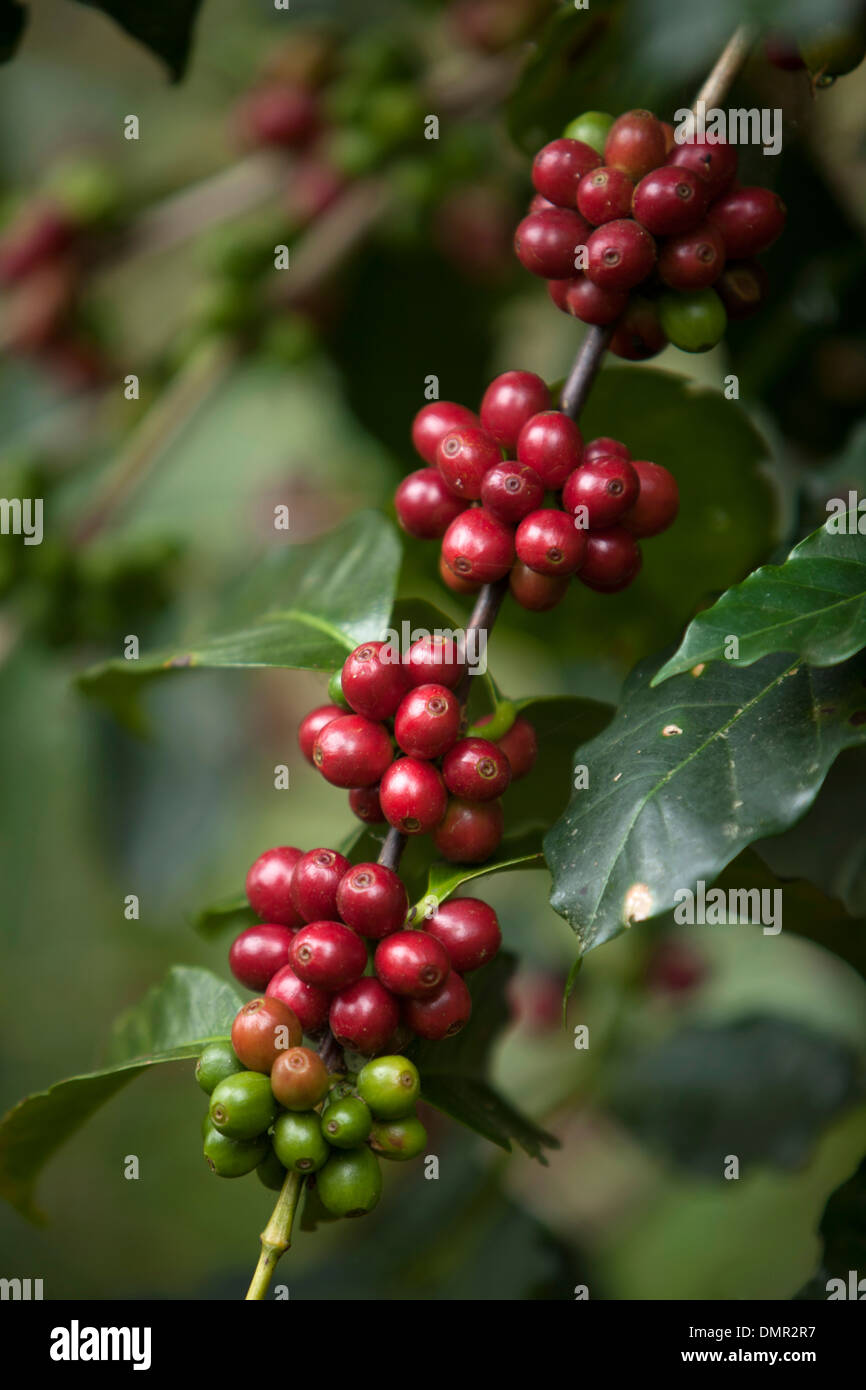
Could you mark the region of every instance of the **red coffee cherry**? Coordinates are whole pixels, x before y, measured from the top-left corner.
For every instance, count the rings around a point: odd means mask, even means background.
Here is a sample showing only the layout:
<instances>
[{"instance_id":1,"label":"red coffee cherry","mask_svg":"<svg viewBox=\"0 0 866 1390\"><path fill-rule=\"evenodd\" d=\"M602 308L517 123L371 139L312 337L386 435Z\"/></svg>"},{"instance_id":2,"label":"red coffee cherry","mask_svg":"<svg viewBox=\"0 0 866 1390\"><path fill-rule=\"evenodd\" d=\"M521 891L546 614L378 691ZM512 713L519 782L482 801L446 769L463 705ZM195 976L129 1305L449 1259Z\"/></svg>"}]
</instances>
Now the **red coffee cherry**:
<instances>
[{"instance_id":1,"label":"red coffee cherry","mask_svg":"<svg viewBox=\"0 0 866 1390\"><path fill-rule=\"evenodd\" d=\"M269 922L292 928L300 926L303 920L295 908L292 896L293 878L296 866L302 857L300 849L288 845L267 850L257 858L247 873L245 886L248 900L255 913Z\"/></svg>"},{"instance_id":2,"label":"red coffee cherry","mask_svg":"<svg viewBox=\"0 0 866 1390\"><path fill-rule=\"evenodd\" d=\"M536 612L548 611L557 605L564 597L568 590L570 576L546 575L530 569L521 561L517 561L509 573L509 589L516 602L526 610Z\"/></svg>"},{"instance_id":3,"label":"red coffee cherry","mask_svg":"<svg viewBox=\"0 0 866 1390\"><path fill-rule=\"evenodd\" d=\"M583 450L582 461L584 465L596 462L599 458L616 457L627 459L631 458L630 452L625 444L610 437L599 437L586 443Z\"/></svg>"},{"instance_id":4,"label":"red coffee cherry","mask_svg":"<svg viewBox=\"0 0 866 1390\"><path fill-rule=\"evenodd\" d=\"M510 763L513 781L519 780L531 771L536 761L538 752L537 736L534 728L528 720L518 715L510 729L496 739L498 745L506 755ZM492 716L488 715L476 721L478 726L483 726L489 723Z\"/></svg>"},{"instance_id":5,"label":"red coffee cherry","mask_svg":"<svg viewBox=\"0 0 866 1390\"><path fill-rule=\"evenodd\" d=\"M434 633L417 639L411 644L405 659L405 666L409 687L432 683L446 686L451 689L456 688L464 674L465 664L462 658L460 644L455 638Z\"/></svg>"},{"instance_id":6,"label":"red coffee cherry","mask_svg":"<svg viewBox=\"0 0 866 1390\"><path fill-rule=\"evenodd\" d=\"M282 1052L276 1058L270 1076L272 1091L279 1104L292 1111L306 1111L315 1107L327 1094L330 1084L330 1075L321 1057L310 1048L299 1046Z\"/></svg>"},{"instance_id":7,"label":"red coffee cherry","mask_svg":"<svg viewBox=\"0 0 866 1390\"><path fill-rule=\"evenodd\" d=\"M414 998L427 998L439 991L451 968L447 952L439 941L424 931L398 931L381 941L375 952L374 967L381 983L394 994Z\"/></svg>"},{"instance_id":8,"label":"red coffee cherry","mask_svg":"<svg viewBox=\"0 0 866 1390\"><path fill-rule=\"evenodd\" d=\"M455 694L444 685L426 684L413 689L405 696L396 713L394 728L397 742L404 752L415 758L434 759L441 757L454 743L458 736L461 719L461 708Z\"/></svg>"},{"instance_id":9,"label":"red coffee cherry","mask_svg":"<svg viewBox=\"0 0 866 1390\"><path fill-rule=\"evenodd\" d=\"M661 122L648 110L637 109L625 113L615 120L606 137L604 149L604 164L627 173L635 182L664 162L666 142L665 132Z\"/></svg>"},{"instance_id":10,"label":"red coffee cherry","mask_svg":"<svg viewBox=\"0 0 866 1390\"><path fill-rule=\"evenodd\" d=\"M301 722L298 729L298 742L303 755L311 765L315 765L313 761L313 751L316 739L321 731L329 722L344 715L345 710L336 705L329 704L314 708Z\"/></svg>"},{"instance_id":11,"label":"red coffee cherry","mask_svg":"<svg viewBox=\"0 0 866 1390\"><path fill-rule=\"evenodd\" d=\"M747 319L757 312L766 299L769 291L769 278L763 266L756 259L737 262L728 262L713 288L723 302L728 318L733 321Z\"/></svg>"},{"instance_id":12,"label":"red coffee cherry","mask_svg":"<svg viewBox=\"0 0 866 1390\"><path fill-rule=\"evenodd\" d=\"M707 186L693 170L673 165L663 165L645 176L634 191L633 202L633 216L654 236L677 235L691 230L698 226L704 217L708 203Z\"/></svg>"},{"instance_id":13,"label":"red coffee cherry","mask_svg":"<svg viewBox=\"0 0 866 1390\"><path fill-rule=\"evenodd\" d=\"M662 280L672 288L680 290L706 289L717 280L725 265L725 243L718 229L710 221L705 221L696 230L665 240L659 256L658 272Z\"/></svg>"},{"instance_id":14,"label":"red coffee cherry","mask_svg":"<svg viewBox=\"0 0 866 1390\"><path fill-rule=\"evenodd\" d=\"M639 480L639 494L637 500L631 508L621 519L622 526L636 537L643 538L656 535L668 528L676 518L679 507L679 496L676 480L667 469L652 462L642 460L633 462L632 466Z\"/></svg>"},{"instance_id":15,"label":"red coffee cherry","mask_svg":"<svg viewBox=\"0 0 866 1390\"><path fill-rule=\"evenodd\" d=\"M304 224L312 222L332 204L347 186L347 177L339 170L314 154L309 153L296 160L291 177L291 185L288 191L290 213Z\"/></svg>"},{"instance_id":16,"label":"red coffee cherry","mask_svg":"<svg viewBox=\"0 0 866 1390\"><path fill-rule=\"evenodd\" d=\"M508 461L498 464L487 473L482 484L481 498L484 508L495 517L507 525L515 525L529 512L543 503L545 487L536 471L524 463Z\"/></svg>"},{"instance_id":17,"label":"red coffee cherry","mask_svg":"<svg viewBox=\"0 0 866 1390\"><path fill-rule=\"evenodd\" d=\"M522 265L533 274L548 280L566 278L574 273L577 248L586 244L591 226L577 213L559 207L530 214L519 223L514 236L515 251Z\"/></svg>"},{"instance_id":18,"label":"red coffee cherry","mask_svg":"<svg viewBox=\"0 0 866 1390\"><path fill-rule=\"evenodd\" d=\"M331 1031L339 1044L365 1055L381 1052L388 1044L399 1023L399 1008L395 998L376 978L366 977L336 994L331 1005L329 1019Z\"/></svg>"},{"instance_id":19,"label":"red coffee cherry","mask_svg":"<svg viewBox=\"0 0 866 1390\"><path fill-rule=\"evenodd\" d=\"M426 931L440 941L447 953L453 970L462 975L483 965L497 954L501 944L501 932L496 912L484 901L469 897L451 899L441 904L425 925Z\"/></svg>"},{"instance_id":20,"label":"red coffee cherry","mask_svg":"<svg viewBox=\"0 0 866 1390\"><path fill-rule=\"evenodd\" d=\"M803 69L806 65L796 39L780 31L771 31L764 40L764 46L765 54L769 62L782 70L789 71L798 71Z\"/></svg>"},{"instance_id":21,"label":"red coffee cherry","mask_svg":"<svg viewBox=\"0 0 866 1390\"><path fill-rule=\"evenodd\" d=\"M590 530L604 529L616 523L637 501L639 489L638 475L630 461L621 458L607 457L583 466L570 475L563 489L562 502L576 524ZM577 513L580 507L585 508L585 513Z\"/></svg>"},{"instance_id":22,"label":"red coffee cherry","mask_svg":"<svg viewBox=\"0 0 866 1390\"><path fill-rule=\"evenodd\" d=\"M665 137L665 149L666 157L670 155L675 146L676 140L675 129L672 123L663 121L661 122Z\"/></svg>"},{"instance_id":23,"label":"red coffee cherry","mask_svg":"<svg viewBox=\"0 0 866 1390\"><path fill-rule=\"evenodd\" d=\"M566 302L565 296L570 285L572 282L570 277L563 279L553 279L548 281L548 294L554 304L563 312L569 312Z\"/></svg>"},{"instance_id":24,"label":"red coffee cherry","mask_svg":"<svg viewBox=\"0 0 866 1390\"><path fill-rule=\"evenodd\" d=\"M473 801L486 801L501 796L511 781L511 769L507 757L497 745L483 738L470 737L462 739L452 747L443 760L442 773L447 789L452 795Z\"/></svg>"},{"instance_id":25,"label":"red coffee cherry","mask_svg":"<svg viewBox=\"0 0 866 1390\"><path fill-rule=\"evenodd\" d=\"M624 290L615 290L598 286L586 276L581 274L566 282L567 288L564 297L564 310L583 322L599 326L605 326L616 321L625 310L628 302L628 292Z\"/></svg>"},{"instance_id":26,"label":"red coffee cherry","mask_svg":"<svg viewBox=\"0 0 866 1390\"><path fill-rule=\"evenodd\" d=\"M442 542L442 553L446 564L458 577L484 583L493 582L508 573L514 558L514 543L511 529L482 507L464 511L450 526Z\"/></svg>"},{"instance_id":27,"label":"red coffee cherry","mask_svg":"<svg viewBox=\"0 0 866 1390\"><path fill-rule=\"evenodd\" d=\"M477 593L482 587L481 581L466 578L451 571L445 560L444 555L440 552L438 564L439 577L447 587L458 594L466 594Z\"/></svg>"},{"instance_id":28,"label":"red coffee cherry","mask_svg":"<svg viewBox=\"0 0 866 1390\"><path fill-rule=\"evenodd\" d=\"M577 425L569 416L557 411L546 411L533 416L523 426L518 437L517 452L519 461L533 469L547 489L558 490L573 469L580 464L583 438Z\"/></svg>"},{"instance_id":29,"label":"red coffee cherry","mask_svg":"<svg viewBox=\"0 0 866 1390\"><path fill-rule=\"evenodd\" d=\"M701 137L676 144L666 160L669 164L682 169L689 169L703 181L710 203L733 182L737 168L737 149L723 141Z\"/></svg>"},{"instance_id":30,"label":"red coffee cherry","mask_svg":"<svg viewBox=\"0 0 866 1390\"><path fill-rule=\"evenodd\" d=\"M449 802L443 818L434 831L434 842L439 853L451 863L479 863L489 858L498 847L503 835L504 821L501 803L497 800L485 802L470 801L460 798L452 798Z\"/></svg>"},{"instance_id":31,"label":"red coffee cherry","mask_svg":"<svg viewBox=\"0 0 866 1390\"><path fill-rule=\"evenodd\" d=\"M385 725L356 714L344 715L325 725L317 737L313 751L313 762L328 782L336 786L348 789L373 785L379 782L393 756L390 738Z\"/></svg>"},{"instance_id":32,"label":"red coffee cherry","mask_svg":"<svg viewBox=\"0 0 866 1390\"><path fill-rule=\"evenodd\" d=\"M586 532L574 526L574 517L563 511L551 508L538 510L529 514L519 525L515 539L518 558L529 568L545 575L568 575L576 573L582 564L586 547Z\"/></svg>"},{"instance_id":33,"label":"red coffee cherry","mask_svg":"<svg viewBox=\"0 0 866 1390\"><path fill-rule=\"evenodd\" d=\"M464 427L477 426L479 418L471 411L462 405L448 401L434 401L423 407L414 418L412 426L412 442L418 454L430 465L436 465L436 450L441 439L452 430Z\"/></svg>"},{"instance_id":34,"label":"red coffee cherry","mask_svg":"<svg viewBox=\"0 0 866 1390\"><path fill-rule=\"evenodd\" d=\"M607 530L596 532L588 536L586 558L578 579L589 587L599 592L616 592L628 586L640 569L642 561L641 552L632 535L623 526L614 526Z\"/></svg>"},{"instance_id":35,"label":"red coffee cherry","mask_svg":"<svg viewBox=\"0 0 866 1390\"><path fill-rule=\"evenodd\" d=\"M267 987L266 997L280 1000L294 1012L307 1035L313 1035L322 1030L327 1022L332 997L325 991L301 981L296 975L290 965L286 965L274 975Z\"/></svg>"},{"instance_id":36,"label":"red coffee cherry","mask_svg":"<svg viewBox=\"0 0 866 1390\"><path fill-rule=\"evenodd\" d=\"M399 524L406 533L418 539L429 540L442 538L450 522L462 511L462 503L448 489L440 472L434 468L423 468L415 471L403 479L396 489L394 501Z\"/></svg>"},{"instance_id":37,"label":"red coffee cherry","mask_svg":"<svg viewBox=\"0 0 866 1390\"><path fill-rule=\"evenodd\" d=\"M356 713L374 721L383 721L393 715L409 685L396 646L382 641L371 641L358 646L345 661L341 674L341 684L343 695Z\"/></svg>"},{"instance_id":38,"label":"red coffee cherry","mask_svg":"<svg viewBox=\"0 0 866 1390\"><path fill-rule=\"evenodd\" d=\"M354 788L349 793L348 799L350 808L358 819L366 823L375 824L382 823L385 819L379 800L378 787Z\"/></svg>"},{"instance_id":39,"label":"red coffee cherry","mask_svg":"<svg viewBox=\"0 0 866 1390\"><path fill-rule=\"evenodd\" d=\"M336 851L326 848L316 848L305 853L297 864L292 883L292 901L303 922L331 920L337 917L336 896L340 880L350 867L347 859Z\"/></svg>"},{"instance_id":40,"label":"red coffee cherry","mask_svg":"<svg viewBox=\"0 0 866 1390\"><path fill-rule=\"evenodd\" d=\"M721 234L727 255L733 259L749 258L768 248L778 237L784 229L787 213L786 207L778 195L768 189L760 187L741 187L724 194L713 202L708 213L708 220Z\"/></svg>"},{"instance_id":41,"label":"red coffee cherry","mask_svg":"<svg viewBox=\"0 0 866 1390\"><path fill-rule=\"evenodd\" d=\"M439 771L428 761L405 756L393 762L382 781L380 792L380 801L387 821L406 835L430 832L441 820L447 806L447 793Z\"/></svg>"},{"instance_id":42,"label":"red coffee cherry","mask_svg":"<svg viewBox=\"0 0 866 1390\"><path fill-rule=\"evenodd\" d=\"M363 976L367 963L367 950L360 937L341 922L326 920L311 923L298 932L293 941L290 953L290 963L297 976L305 982L334 993Z\"/></svg>"},{"instance_id":43,"label":"red coffee cherry","mask_svg":"<svg viewBox=\"0 0 866 1390\"><path fill-rule=\"evenodd\" d=\"M577 206L580 213L592 226L599 226L610 221L630 216L634 191L634 183L628 175L615 168L601 167L583 177L577 190Z\"/></svg>"},{"instance_id":44,"label":"red coffee cherry","mask_svg":"<svg viewBox=\"0 0 866 1390\"><path fill-rule=\"evenodd\" d=\"M238 1058L248 1070L269 1073L281 1051L299 1046L302 1036L301 1024L292 1009L276 997L260 997L245 1004L235 1017L231 1031L232 1046Z\"/></svg>"},{"instance_id":45,"label":"red coffee cherry","mask_svg":"<svg viewBox=\"0 0 866 1390\"><path fill-rule=\"evenodd\" d=\"M596 229L587 240L587 258L586 275L594 283L603 288L617 290L629 290L648 277L656 262L656 245L651 235L639 223L626 219L619 219Z\"/></svg>"},{"instance_id":46,"label":"red coffee cherry","mask_svg":"<svg viewBox=\"0 0 866 1390\"><path fill-rule=\"evenodd\" d=\"M343 921L362 936L377 940L401 928L405 921L409 906L406 888L396 872L386 866L375 863L361 863L351 868L340 882L337 894L338 911Z\"/></svg>"},{"instance_id":47,"label":"red coffee cherry","mask_svg":"<svg viewBox=\"0 0 866 1390\"><path fill-rule=\"evenodd\" d=\"M266 989L272 977L289 961L289 950L294 933L292 929L276 924L263 924L250 927L240 933L231 946L229 954L229 966L236 979L246 987L258 992Z\"/></svg>"},{"instance_id":48,"label":"red coffee cherry","mask_svg":"<svg viewBox=\"0 0 866 1390\"><path fill-rule=\"evenodd\" d=\"M509 371L496 377L487 388L481 403L480 411L482 426L509 452L515 449L520 430L530 417L551 407L551 399L549 389L542 379L533 373L522 371Z\"/></svg>"},{"instance_id":49,"label":"red coffee cherry","mask_svg":"<svg viewBox=\"0 0 866 1390\"><path fill-rule=\"evenodd\" d=\"M556 207L557 205L537 192L532 198L528 206L528 212L532 213L543 210Z\"/></svg>"},{"instance_id":50,"label":"red coffee cherry","mask_svg":"<svg viewBox=\"0 0 866 1390\"><path fill-rule=\"evenodd\" d=\"M624 313L616 325L610 344L610 351L615 355L631 361L645 360L659 354L669 341L662 327L656 303L642 296L632 295Z\"/></svg>"},{"instance_id":51,"label":"red coffee cherry","mask_svg":"<svg viewBox=\"0 0 866 1390\"><path fill-rule=\"evenodd\" d=\"M0 283L9 284L23 279L48 263L54 261L68 249L77 234L73 223L58 207L44 203L37 206L29 205L0 238Z\"/></svg>"},{"instance_id":52,"label":"red coffee cherry","mask_svg":"<svg viewBox=\"0 0 866 1390\"><path fill-rule=\"evenodd\" d=\"M465 1024L471 1015L472 1005L468 988L460 975L452 970L438 993L429 999L409 999L403 1005L403 1015L406 1023L417 1035L427 1040L436 1041L455 1035Z\"/></svg>"},{"instance_id":53,"label":"red coffee cherry","mask_svg":"<svg viewBox=\"0 0 866 1390\"><path fill-rule=\"evenodd\" d=\"M532 168L532 181L537 193L560 208L574 209L580 180L601 163L600 157L595 149L581 141L561 137L544 146L535 156Z\"/></svg>"},{"instance_id":54,"label":"red coffee cherry","mask_svg":"<svg viewBox=\"0 0 866 1390\"><path fill-rule=\"evenodd\" d=\"M310 88L299 84L280 83L262 87L248 93L238 108L237 123L241 138L246 145L296 149L308 143L316 131L318 123L318 108L315 95Z\"/></svg>"},{"instance_id":55,"label":"red coffee cherry","mask_svg":"<svg viewBox=\"0 0 866 1390\"><path fill-rule=\"evenodd\" d=\"M446 434L440 442L437 451L437 467L448 489L456 496L475 501L481 496L481 488L485 474L502 459L501 449L493 437L480 427L467 427Z\"/></svg>"}]
</instances>

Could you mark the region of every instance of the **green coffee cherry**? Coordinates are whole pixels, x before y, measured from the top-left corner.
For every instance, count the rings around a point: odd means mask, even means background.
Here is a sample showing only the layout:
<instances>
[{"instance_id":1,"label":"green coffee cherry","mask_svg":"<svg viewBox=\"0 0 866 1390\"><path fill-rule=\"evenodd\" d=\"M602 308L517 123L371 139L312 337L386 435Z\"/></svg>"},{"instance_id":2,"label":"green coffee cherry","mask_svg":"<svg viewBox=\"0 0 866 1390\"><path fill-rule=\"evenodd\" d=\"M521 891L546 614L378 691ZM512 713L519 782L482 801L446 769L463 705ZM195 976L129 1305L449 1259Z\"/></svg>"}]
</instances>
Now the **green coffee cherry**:
<instances>
[{"instance_id":1,"label":"green coffee cherry","mask_svg":"<svg viewBox=\"0 0 866 1390\"><path fill-rule=\"evenodd\" d=\"M348 711L351 710L351 706L343 693L341 681L342 669L335 670L329 680L327 689L328 697L330 702Z\"/></svg>"},{"instance_id":2,"label":"green coffee cherry","mask_svg":"<svg viewBox=\"0 0 866 1390\"><path fill-rule=\"evenodd\" d=\"M682 350L690 352L704 352L715 346L723 336L727 325L727 315L723 304L717 293L712 288L698 291L682 293L674 292L663 294L658 300L658 311L662 328L671 343Z\"/></svg>"},{"instance_id":3,"label":"green coffee cherry","mask_svg":"<svg viewBox=\"0 0 866 1390\"><path fill-rule=\"evenodd\" d=\"M123 193L120 183L113 172L104 165L89 158L81 158L65 163L54 169L49 179L49 190L74 222L83 227L107 222L117 216L121 206Z\"/></svg>"},{"instance_id":4,"label":"green coffee cherry","mask_svg":"<svg viewBox=\"0 0 866 1390\"><path fill-rule=\"evenodd\" d=\"M589 145L599 153L603 154L604 146L608 132L614 121L614 117L608 113L596 111L588 111L573 119L565 128L563 132L563 137L579 140Z\"/></svg>"},{"instance_id":5,"label":"green coffee cherry","mask_svg":"<svg viewBox=\"0 0 866 1390\"><path fill-rule=\"evenodd\" d=\"M397 1055L389 1055L374 1059L366 1064L358 1075L357 1084L358 1093L376 1117L383 1119L395 1119L411 1113L420 1094L420 1079L417 1069L408 1058Z\"/></svg>"},{"instance_id":6,"label":"green coffee cherry","mask_svg":"<svg viewBox=\"0 0 866 1390\"><path fill-rule=\"evenodd\" d=\"M219 1176L230 1178L243 1176L257 1167L268 1151L268 1140L265 1134L253 1139L241 1140L229 1138L209 1123L204 1137L203 1150L204 1156L212 1172Z\"/></svg>"},{"instance_id":7,"label":"green coffee cherry","mask_svg":"<svg viewBox=\"0 0 866 1390\"><path fill-rule=\"evenodd\" d=\"M427 1134L423 1125L414 1114L398 1120L376 1122L373 1126L370 1138L370 1144L374 1151L384 1158L400 1161L412 1159L424 1152L427 1144Z\"/></svg>"},{"instance_id":8,"label":"green coffee cherry","mask_svg":"<svg viewBox=\"0 0 866 1390\"><path fill-rule=\"evenodd\" d=\"M304 1173L315 1172L323 1167L330 1156L330 1150L322 1134L320 1116L313 1111L283 1113L278 1118L273 1129L273 1146L275 1154L284 1168Z\"/></svg>"},{"instance_id":9,"label":"green coffee cherry","mask_svg":"<svg viewBox=\"0 0 866 1390\"><path fill-rule=\"evenodd\" d=\"M270 1144L265 1155L256 1167L256 1173L261 1183L271 1191L280 1191L285 1180L286 1170Z\"/></svg>"},{"instance_id":10,"label":"green coffee cherry","mask_svg":"<svg viewBox=\"0 0 866 1390\"><path fill-rule=\"evenodd\" d=\"M316 1188L323 1206L334 1215L350 1217L366 1214L376 1206L381 1195L382 1179L378 1159L367 1146L343 1151L333 1151L316 1179Z\"/></svg>"},{"instance_id":11,"label":"green coffee cherry","mask_svg":"<svg viewBox=\"0 0 866 1390\"><path fill-rule=\"evenodd\" d=\"M386 152L383 142L366 129L346 126L333 132L328 141L326 156L338 171L349 177L361 177L373 171L382 161Z\"/></svg>"},{"instance_id":12,"label":"green coffee cherry","mask_svg":"<svg viewBox=\"0 0 866 1390\"><path fill-rule=\"evenodd\" d=\"M818 77L819 81L846 75L858 67L866 55L866 28L860 24L849 28L839 23L824 27L808 38L801 40L799 46L803 60L810 73Z\"/></svg>"},{"instance_id":13,"label":"green coffee cherry","mask_svg":"<svg viewBox=\"0 0 866 1390\"><path fill-rule=\"evenodd\" d=\"M251 1139L264 1133L273 1122L277 1113L277 1104L271 1089L269 1078L262 1073L247 1071L242 1071L219 1082L212 1093L209 1113L212 1124L223 1134L234 1139Z\"/></svg>"},{"instance_id":14,"label":"green coffee cherry","mask_svg":"<svg viewBox=\"0 0 866 1390\"><path fill-rule=\"evenodd\" d=\"M354 1148L364 1143L370 1134L372 1118L368 1105L359 1097L349 1096L335 1099L327 1104L321 1116L321 1130L328 1144L341 1149Z\"/></svg>"},{"instance_id":15,"label":"green coffee cherry","mask_svg":"<svg viewBox=\"0 0 866 1390\"><path fill-rule=\"evenodd\" d=\"M372 134L390 149L414 137L421 138L423 131L423 114L414 89L411 85L393 84L378 89L371 93L365 112L365 125Z\"/></svg>"},{"instance_id":16,"label":"green coffee cherry","mask_svg":"<svg viewBox=\"0 0 866 1390\"><path fill-rule=\"evenodd\" d=\"M196 1082L209 1096L219 1082L244 1070L230 1043L221 1041L210 1044L205 1048L196 1062L195 1071Z\"/></svg>"}]
</instances>

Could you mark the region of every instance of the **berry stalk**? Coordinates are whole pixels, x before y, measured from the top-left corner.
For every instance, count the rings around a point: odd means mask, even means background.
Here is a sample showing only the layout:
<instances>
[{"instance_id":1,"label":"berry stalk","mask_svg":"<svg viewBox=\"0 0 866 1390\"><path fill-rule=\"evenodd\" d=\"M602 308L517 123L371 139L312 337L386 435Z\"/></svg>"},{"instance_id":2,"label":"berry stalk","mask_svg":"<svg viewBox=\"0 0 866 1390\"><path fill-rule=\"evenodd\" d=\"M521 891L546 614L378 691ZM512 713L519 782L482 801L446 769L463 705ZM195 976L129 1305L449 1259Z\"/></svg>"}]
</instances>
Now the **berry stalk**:
<instances>
[{"instance_id":1,"label":"berry stalk","mask_svg":"<svg viewBox=\"0 0 866 1390\"><path fill-rule=\"evenodd\" d=\"M298 1171L288 1170L279 1197L266 1227L261 1236L261 1253L244 1301L264 1300L274 1269L282 1254L290 1247L293 1222L304 1180Z\"/></svg>"}]
</instances>

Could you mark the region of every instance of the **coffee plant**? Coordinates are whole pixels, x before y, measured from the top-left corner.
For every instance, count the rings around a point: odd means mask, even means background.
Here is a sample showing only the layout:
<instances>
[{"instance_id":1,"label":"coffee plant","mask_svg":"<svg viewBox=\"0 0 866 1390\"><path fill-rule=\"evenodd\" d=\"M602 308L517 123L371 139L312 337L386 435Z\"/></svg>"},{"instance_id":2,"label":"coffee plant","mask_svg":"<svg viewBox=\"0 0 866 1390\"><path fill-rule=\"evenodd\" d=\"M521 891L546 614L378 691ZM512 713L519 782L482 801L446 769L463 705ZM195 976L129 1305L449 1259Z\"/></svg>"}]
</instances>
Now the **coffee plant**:
<instances>
[{"instance_id":1,"label":"coffee plant","mask_svg":"<svg viewBox=\"0 0 866 1390\"><path fill-rule=\"evenodd\" d=\"M89 43L120 68L99 102L81 75L51 99L52 118L4 157L0 263L4 339L0 674L7 752L27 779L8 788L11 986L45 1041L14 1074L71 1069L122 1004L99 1064L26 1096L0 1124L0 1190L20 1216L39 1219L34 1187L50 1158L139 1074L183 1062L186 1083L80 1138L105 1204L98 1226L124 1225L124 1194L158 1181L134 1239L154 1242L134 1285L236 1297L250 1221L265 1225L247 1299L302 1297L831 1299L864 1257L861 1161L866 1141L863 927L866 916L866 510L864 170L852 131L863 114L866 13L861 4L725 0L700 19L689 5L491 0L391 4L367 17L348 4L239 16L223 3L87 3L44 35L17 3L1 14L13 108L40 71L82 70ZM51 1277L80 1296L117 1296L64 1253ZM87 1174L72 1160L55 1193L74 1228ZM183 1181L198 1247L164 1197ZM150 983L190 924L186 963ZM15 1258L35 1258L16 1225Z\"/></svg>"}]
</instances>

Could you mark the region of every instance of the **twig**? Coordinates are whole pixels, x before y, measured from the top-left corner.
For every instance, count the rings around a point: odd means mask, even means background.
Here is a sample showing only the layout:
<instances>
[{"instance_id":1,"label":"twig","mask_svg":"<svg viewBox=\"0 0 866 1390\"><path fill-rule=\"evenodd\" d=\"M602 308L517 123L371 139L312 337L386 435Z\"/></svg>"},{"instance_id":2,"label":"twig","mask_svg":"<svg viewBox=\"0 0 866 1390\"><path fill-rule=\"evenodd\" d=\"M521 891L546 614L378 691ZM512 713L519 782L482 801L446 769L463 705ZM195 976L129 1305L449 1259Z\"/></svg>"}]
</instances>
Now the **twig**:
<instances>
[{"instance_id":1,"label":"twig","mask_svg":"<svg viewBox=\"0 0 866 1390\"><path fill-rule=\"evenodd\" d=\"M561 394L560 405L563 412L576 420L582 410L592 385L599 370L613 333L613 326L602 327L590 326L583 340Z\"/></svg>"},{"instance_id":2,"label":"twig","mask_svg":"<svg viewBox=\"0 0 866 1390\"><path fill-rule=\"evenodd\" d=\"M293 1222L304 1178L300 1173L290 1169L287 1174L277 1202L266 1227L261 1236L261 1252L245 1301L263 1300L268 1290L273 1272L282 1254L290 1247Z\"/></svg>"},{"instance_id":3,"label":"twig","mask_svg":"<svg viewBox=\"0 0 866 1390\"><path fill-rule=\"evenodd\" d=\"M708 108L718 106L725 96L742 66L745 62L757 32L754 26L745 24L737 29L721 54L697 95L694 106L701 102Z\"/></svg>"}]
</instances>

